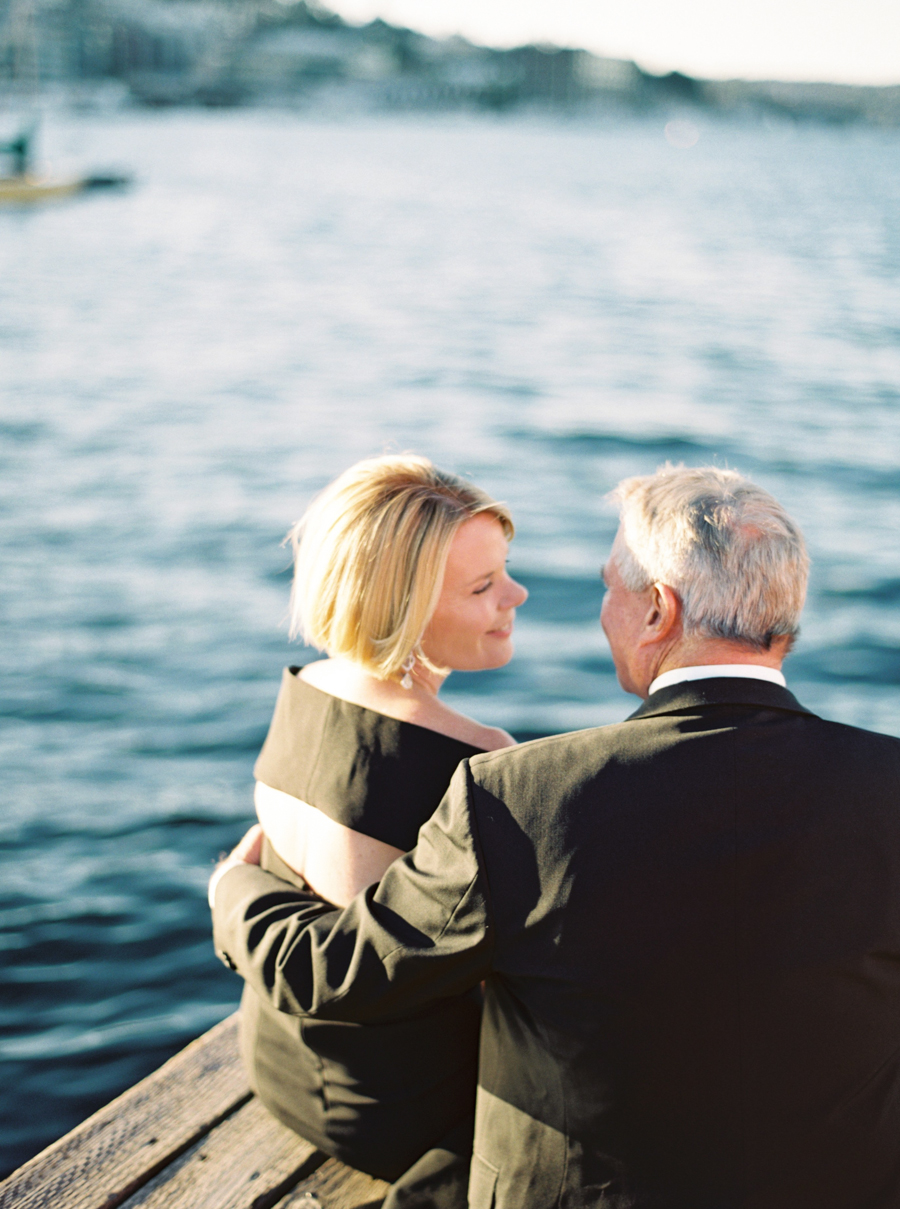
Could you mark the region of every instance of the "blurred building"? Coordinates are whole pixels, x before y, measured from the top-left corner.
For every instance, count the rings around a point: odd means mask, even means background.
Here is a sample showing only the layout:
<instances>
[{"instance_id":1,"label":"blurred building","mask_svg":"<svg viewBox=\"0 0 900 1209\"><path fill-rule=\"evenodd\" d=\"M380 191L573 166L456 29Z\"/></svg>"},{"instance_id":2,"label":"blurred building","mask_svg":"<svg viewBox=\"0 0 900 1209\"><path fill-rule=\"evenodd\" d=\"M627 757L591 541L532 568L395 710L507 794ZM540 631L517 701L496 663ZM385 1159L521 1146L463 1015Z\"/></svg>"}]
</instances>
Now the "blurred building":
<instances>
[{"instance_id":1,"label":"blurred building","mask_svg":"<svg viewBox=\"0 0 900 1209\"><path fill-rule=\"evenodd\" d=\"M900 88L857 88L835 85L701 81L677 72L655 77L629 61L598 56L585 50L533 45L501 50L476 46L460 37L439 40L378 20L354 27L312 0L0 0L0 92L72 85L82 88L116 80L134 101L147 104L321 103L340 96L344 103L372 107L471 106L497 108L516 106L645 108L649 106L712 108L732 112L765 112L796 118L900 124Z\"/></svg>"}]
</instances>

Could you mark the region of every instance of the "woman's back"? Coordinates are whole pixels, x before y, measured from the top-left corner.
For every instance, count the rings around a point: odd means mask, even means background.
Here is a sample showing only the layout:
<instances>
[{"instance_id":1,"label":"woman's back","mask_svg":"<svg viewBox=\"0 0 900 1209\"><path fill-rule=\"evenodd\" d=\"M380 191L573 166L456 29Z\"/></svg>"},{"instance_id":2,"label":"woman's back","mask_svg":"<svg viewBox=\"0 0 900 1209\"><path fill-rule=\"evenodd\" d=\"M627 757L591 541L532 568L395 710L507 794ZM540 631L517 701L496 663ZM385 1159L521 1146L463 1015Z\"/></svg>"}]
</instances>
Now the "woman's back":
<instances>
[{"instance_id":1,"label":"woman's back","mask_svg":"<svg viewBox=\"0 0 900 1209\"><path fill-rule=\"evenodd\" d=\"M272 847L291 869L302 876L309 887L338 906L346 906L361 888L380 880L389 864L416 843L417 830L441 797L455 760L515 742L505 731L483 725L453 710L434 696L411 693L390 682L379 682L344 660L321 660L284 674L282 696L267 743L257 764L256 810ZM348 780L342 756L358 738L364 741L354 765L354 776ZM293 750L297 735L305 736L303 749ZM397 780L397 765L404 764L404 775ZM313 754L310 743L321 743Z\"/></svg>"},{"instance_id":2,"label":"woman's back","mask_svg":"<svg viewBox=\"0 0 900 1209\"><path fill-rule=\"evenodd\" d=\"M253 1086L270 1111L296 1132L355 1166L393 1180L440 1139L448 1124L465 1117L472 1109L480 1012L479 997L472 995L446 1000L437 1010L378 1026L308 1021L276 1012L247 988L242 1003L242 1046ZM419 829L437 806L458 763L482 749L424 727L390 717L324 692L301 679L298 668L285 669L273 720L254 772L263 783L306 804L335 824L402 852L414 847ZM261 867L304 889L308 886L267 840L263 847Z\"/></svg>"}]
</instances>

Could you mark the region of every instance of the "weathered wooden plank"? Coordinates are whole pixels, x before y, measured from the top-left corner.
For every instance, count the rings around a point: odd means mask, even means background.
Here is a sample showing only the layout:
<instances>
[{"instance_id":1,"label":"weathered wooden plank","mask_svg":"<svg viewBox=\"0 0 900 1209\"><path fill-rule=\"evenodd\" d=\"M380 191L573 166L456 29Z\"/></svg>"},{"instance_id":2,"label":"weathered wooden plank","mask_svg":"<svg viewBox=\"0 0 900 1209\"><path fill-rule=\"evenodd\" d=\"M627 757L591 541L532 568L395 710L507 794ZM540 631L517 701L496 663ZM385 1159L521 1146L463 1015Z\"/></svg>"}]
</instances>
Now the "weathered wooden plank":
<instances>
[{"instance_id":1,"label":"weathered wooden plank","mask_svg":"<svg viewBox=\"0 0 900 1209\"><path fill-rule=\"evenodd\" d=\"M215 1027L11 1175L0 1186L0 1209L113 1209L251 1095L237 1050L237 1013Z\"/></svg>"},{"instance_id":2,"label":"weathered wooden plank","mask_svg":"<svg viewBox=\"0 0 900 1209\"><path fill-rule=\"evenodd\" d=\"M389 1187L387 1183L345 1166L331 1157L313 1174L299 1183L287 1196L277 1203L276 1209L379 1209Z\"/></svg>"},{"instance_id":3,"label":"weathered wooden plank","mask_svg":"<svg viewBox=\"0 0 900 1209\"><path fill-rule=\"evenodd\" d=\"M124 1203L121 1209L270 1209L292 1188L325 1161L326 1156L271 1117L255 1097L222 1122Z\"/></svg>"}]
</instances>

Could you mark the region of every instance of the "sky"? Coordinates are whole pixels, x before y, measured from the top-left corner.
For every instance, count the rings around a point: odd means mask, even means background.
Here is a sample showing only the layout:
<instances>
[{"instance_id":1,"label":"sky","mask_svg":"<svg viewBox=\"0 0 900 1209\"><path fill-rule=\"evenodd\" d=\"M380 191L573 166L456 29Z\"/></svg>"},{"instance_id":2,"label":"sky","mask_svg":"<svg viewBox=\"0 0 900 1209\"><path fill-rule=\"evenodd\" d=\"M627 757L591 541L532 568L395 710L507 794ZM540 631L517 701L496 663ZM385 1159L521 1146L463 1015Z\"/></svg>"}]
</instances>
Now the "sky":
<instances>
[{"instance_id":1,"label":"sky","mask_svg":"<svg viewBox=\"0 0 900 1209\"><path fill-rule=\"evenodd\" d=\"M350 21L363 22L377 17L439 37L459 33L475 42L499 47L538 41L587 48L599 54L632 59L651 72L679 71L706 78L809 80L870 84L900 84L900 0L681 0L680 4L667 0L332 0L326 5Z\"/></svg>"}]
</instances>

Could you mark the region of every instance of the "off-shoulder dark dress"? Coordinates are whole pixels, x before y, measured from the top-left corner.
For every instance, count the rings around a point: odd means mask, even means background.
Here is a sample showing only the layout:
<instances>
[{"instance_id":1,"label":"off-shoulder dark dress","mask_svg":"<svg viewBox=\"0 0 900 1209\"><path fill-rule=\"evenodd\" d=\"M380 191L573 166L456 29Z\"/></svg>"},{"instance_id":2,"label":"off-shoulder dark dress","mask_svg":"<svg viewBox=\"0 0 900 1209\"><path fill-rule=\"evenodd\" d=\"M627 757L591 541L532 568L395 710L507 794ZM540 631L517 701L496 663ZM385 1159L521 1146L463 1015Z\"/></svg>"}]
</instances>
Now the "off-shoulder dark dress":
<instances>
[{"instance_id":1,"label":"off-shoulder dark dress","mask_svg":"<svg viewBox=\"0 0 900 1209\"><path fill-rule=\"evenodd\" d=\"M469 1119L473 1110L481 1000L474 994L450 999L427 1011L389 1024L367 1025L302 1019L277 1012L246 986L242 1001L242 1049L251 1084L270 1112L303 1137L352 1166L392 1181ZM328 694L301 680L295 667L285 670L270 730L254 770L258 780L314 806L339 823L407 852L416 845L418 829L436 809L459 762L482 750L417 725L399 721ZM296 885L306 885L265 842L261 867Z\"/></svg>"}]
</instances>

